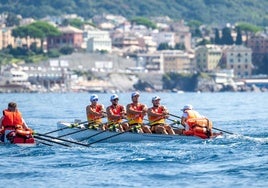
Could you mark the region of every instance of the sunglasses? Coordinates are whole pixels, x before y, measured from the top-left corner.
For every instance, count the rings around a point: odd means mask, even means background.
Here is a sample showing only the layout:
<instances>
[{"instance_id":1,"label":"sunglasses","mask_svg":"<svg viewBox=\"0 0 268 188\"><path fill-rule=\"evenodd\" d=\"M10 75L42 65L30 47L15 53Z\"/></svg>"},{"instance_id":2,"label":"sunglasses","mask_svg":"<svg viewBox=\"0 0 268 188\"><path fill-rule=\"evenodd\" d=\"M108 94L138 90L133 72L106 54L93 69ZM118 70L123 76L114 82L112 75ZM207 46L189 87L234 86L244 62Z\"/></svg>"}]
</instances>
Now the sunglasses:
<instances>
[{"instance_id":1,"label":"sunglasses","mask_svg":"<svg viewBox=\"0 0 268 188\"><path fill-rule=\"evenodd\" d=\"M113 99L113 101L118 101L120 99Z\"/></svg>"},{"instance_id":2,"label":"sunglasses","mask_svg":"<svg viewBox=\"0 0 268 188\"><path fill-rule=\"evenodd\" d=\"M98 99L93 99L95 100L91 100L94 101L98 101Z\"/></svg>"}]
</instances>

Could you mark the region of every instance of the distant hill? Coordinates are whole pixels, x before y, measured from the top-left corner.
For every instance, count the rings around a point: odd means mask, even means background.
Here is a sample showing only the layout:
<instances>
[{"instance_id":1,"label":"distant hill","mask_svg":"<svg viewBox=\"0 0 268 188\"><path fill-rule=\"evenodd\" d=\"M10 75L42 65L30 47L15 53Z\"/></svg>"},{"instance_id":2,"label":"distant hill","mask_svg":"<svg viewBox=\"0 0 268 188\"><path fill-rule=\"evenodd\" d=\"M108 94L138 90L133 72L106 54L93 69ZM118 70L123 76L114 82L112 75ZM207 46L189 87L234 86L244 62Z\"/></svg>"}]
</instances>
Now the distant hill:
<instances>
[{"instance_id":1,"label":"distant hill","mask_svg":"<svg viewBox=\"0 0 268 188\"><path fill-rule=\"evenodd\" d=\"M173 19L196 20L203 22L201 23L221 25L226 23L245 22L261 26L268 26L268 0L139 0L62 0L0 0L0 12L10 12L21 15L24 17L33 17L38 19L50 15L77 14L85 18L90 18L96 14L107 13L115 14L124 16L130 19L137 16L147 17L158 16L168 16Z\"/></svg>"}]
</instances>

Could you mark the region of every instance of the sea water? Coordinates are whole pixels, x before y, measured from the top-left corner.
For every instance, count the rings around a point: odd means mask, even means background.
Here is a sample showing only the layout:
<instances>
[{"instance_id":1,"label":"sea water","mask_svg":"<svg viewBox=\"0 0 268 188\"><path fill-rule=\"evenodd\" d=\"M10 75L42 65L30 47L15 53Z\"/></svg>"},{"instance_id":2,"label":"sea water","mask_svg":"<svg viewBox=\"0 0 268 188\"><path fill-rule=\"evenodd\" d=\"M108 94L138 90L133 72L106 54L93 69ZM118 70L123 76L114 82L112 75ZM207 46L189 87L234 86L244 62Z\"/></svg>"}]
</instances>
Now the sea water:
<instances>
[{"instance_id":1,"label":"sea water","mask_svg":"<svg viewBox=\"0 0 268 188\"><path fill-rule=\"evenodd\" d=\"M190 139L184 139L166 142L141 142L133 143L129 142L115 143L97 143L89 147L74 145L70 148L58 145L48 146L40 144L34 147L23 147L12 145L0 145L1 156L0 169L0 187L65 187L173 187L268 187L268 92L264 93L141 93L140 102L151 106L151 98L155 95L161 96L161 103L166 106L171 114L180 116L182 107L186 104L192 104L196 110L213 121L214 127L227 132L221 137L212 140ZM0 94L0 108L5 109L9 101L15 101L29 126L39 133L43 133L57 129L56 124L59 120L72 122L76 119L86 121L85 107L89 104L90 93L55 93L37 94ZM99 94L99 102L107 107L110 103L110 93L105 94ZM130 93L119 93L119 103L125 105L130 102ZM177 119L170 115L170 119Z\"/></svg>"}]
</instances>

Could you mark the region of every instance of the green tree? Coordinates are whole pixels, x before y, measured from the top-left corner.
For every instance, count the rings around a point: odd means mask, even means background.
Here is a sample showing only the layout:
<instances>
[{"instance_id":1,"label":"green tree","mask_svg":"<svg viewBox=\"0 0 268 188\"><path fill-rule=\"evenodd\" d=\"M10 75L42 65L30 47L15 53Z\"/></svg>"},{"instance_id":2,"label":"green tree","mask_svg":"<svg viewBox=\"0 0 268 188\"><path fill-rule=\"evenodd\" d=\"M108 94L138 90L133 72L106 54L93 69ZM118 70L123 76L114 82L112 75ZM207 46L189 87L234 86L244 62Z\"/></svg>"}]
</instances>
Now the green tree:
<instances>
[{"instance_id":1,"label":"green tree","mask_svg":"<svg viewBox=\"0 0 268 188\"><path fill-rule=\"evenodd\" d=\"M160 50L167 50L172 48L167 44L169 43L160 43L157 49L158 50L162 51Z\"/></svg>"},{"instance_id":2,"label":"green tree","mask_svg":"<svg viewBox=\"0 0 268 188\"><path fill-rule=\"evenodd\" d=\"M174 49L179 50L185 50L185 46L184 43L176 43Z\"/></svg>"},{"instance_id":3,"label":"green tree","mask_svg":"<svg viewBox=\"0 0 268 188\"><path fill-rule=\"evenodd\" d=\"M248 41L249 35L251 35L257 33L259 31L261 31L261 28L255 25L249 23L245 23L241 22L242 23L238 23L237 26L238 27L242 30L240 31L244 31L246 34L246 42Z\"/></svg>"},{"instance_id":4,"label":"green tree","mask_svg":"<svg viewBox=\"0 0 268 188\"><path fill-rule=\"evenodd\" d=\"M214 43L218 45L222 44L221 43L221 38L220 37L219 30L217 27L215 30L215 36Z\"/></svg>"},{"instance_id":5,"label":"green tree","mask_svg":"<svg viewBox=\"0 0 268 188\"><path fill-rule=\"evenodd\" d=\"M241 45L243 43L242 39L242 35L240 27L238 27L236 28L237 34L235 44L237 45Z\"/></svg>"},{"instance_id":6,"label":"green tree","mask_svg":"<svg viewBox=\"0 0 268 188\"><path fill-rule=\"evenodd\" d=\"M206 44L211 44L211 42L210 41L206 39L201 39L203 40L199 42L198 41L197 46L208 45Z\"/></svg>"},{"instance_id":7,"label":"green tree","mask_svg":"<svg viewBox=\"0 0 268 188\"><path fill-rule=\"evenodd\" d=\"M8 13L7 17L5 21L5 23L7 27L18 26L20 23L20 21L18 17L13 13Z\"/></svg>"},{"instance_id":8,"label":"green tree","mask_svg":"<svg viewBox=\"0 0 268 188\"><path fill-rule=\"evenodd\" d=\"M69 22L70 25L79 29L81 29L84 24L84 23L81 19L75 18L77 19L70 19Z\"/></svg>"},{"instance_id":9,"label":"green tree","mask_svg":"<svg viewBox=\"0 0 268 188\"><path fill-rule=\"evenodd\" d=\"M191 33L193 37L202 37L202 33L200 29L199 29L202 24L200 21L194 20L190 20L192 21L189 21L187 25L189 26L190 30Z\"/></svg>"},{"instance_id":10,"label":"green tree","mask_svg":"<svg viewBox=\"0 0 268 188\"><path fill-rule=\"evenodd\" d=\"M234 44L234 41L231 35L231 28L226 27L222 29L222 39L221 37L222 44L230 45Z\"/></svg>"},{"instance_id":11,"label":"green tree","mask_svg":"<svg viewBox=\"0 0 268 188\"><path fill-rule=\"evenodd\" d=\"M42 21L38 21L33 23L27 26L31 28L32 28L31 32L29 36L33 38L39 38L41 41L41 48L43 49L44 38L54 36L59 36L61 34L59 30L55 27L47 22ZM34 32L33 33L34 28L33 30L34 27L36 32ZM38 31L38 34L37 32Z\"/></svg>"},{"instance_id":12,"label":"green tree","mask_svg":"<svg viewBox=\"0 0 268 188\"><path fill-rule=\"evenodd\" d=\"M147 27L148 28L156 29L157 28L155 23L154 23L148 19L144 17L136 17L132 19L131 18L131 23L134 24L134 23L138 25L143 25Z\"/></svg>"}]
</instances>

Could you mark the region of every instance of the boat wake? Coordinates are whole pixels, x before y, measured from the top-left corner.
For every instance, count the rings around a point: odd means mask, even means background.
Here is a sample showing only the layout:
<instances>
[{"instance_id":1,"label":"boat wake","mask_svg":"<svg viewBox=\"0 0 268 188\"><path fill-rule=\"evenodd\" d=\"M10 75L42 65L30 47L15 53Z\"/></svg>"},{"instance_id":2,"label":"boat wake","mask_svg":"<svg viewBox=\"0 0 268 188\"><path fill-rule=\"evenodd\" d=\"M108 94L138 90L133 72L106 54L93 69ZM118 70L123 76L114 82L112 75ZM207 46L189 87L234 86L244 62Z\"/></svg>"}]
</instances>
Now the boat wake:
<instances>
[{"instance_id":1,"label":"boat wake","mask_svg":"<svg viewBox=\"0 0 268 188\"><path fill-rule=\"evenodd\" d=\"M262 138L264 137L254 137L250 136L238 135L229 135L228 138L232 139L236 139L249 141L262 144L268 144L268 138L266 137Z\"/></svg>"}]
</instances>

